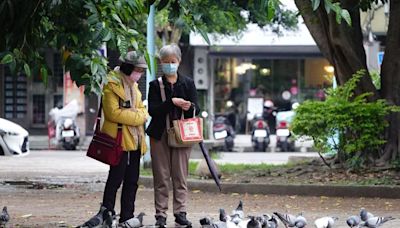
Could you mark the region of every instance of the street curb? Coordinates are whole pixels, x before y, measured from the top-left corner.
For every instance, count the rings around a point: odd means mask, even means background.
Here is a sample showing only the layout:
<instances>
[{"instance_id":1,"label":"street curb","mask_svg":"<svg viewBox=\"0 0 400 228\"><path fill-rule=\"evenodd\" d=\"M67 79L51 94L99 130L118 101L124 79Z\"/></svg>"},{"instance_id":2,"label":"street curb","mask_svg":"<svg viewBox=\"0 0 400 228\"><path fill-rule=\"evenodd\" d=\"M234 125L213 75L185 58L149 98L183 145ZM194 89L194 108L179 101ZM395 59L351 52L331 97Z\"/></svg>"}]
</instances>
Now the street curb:
<instances>
[{"instance_id":1,"label":"street curb","mask_svg":"<svg viewBox=\"0 0 400 228\"><path fill-rule=\"evenodd\" d=\"M266 195L270 194L279 195L288 195L311 196L348 197L384 198L391 198L396 199L400 198L400 187L386 186L347 186L325 185L284 185L262 184L245 184L221 183L222 189L221 193L258 194L262 194ZM190 190L199 190L203 192L212 192L219 193L219 190L213 181L188 180L188 186ZM153 178L141 176L139 182L142 185L149 188L153 188Z\"/></svg>"}]
</instances>

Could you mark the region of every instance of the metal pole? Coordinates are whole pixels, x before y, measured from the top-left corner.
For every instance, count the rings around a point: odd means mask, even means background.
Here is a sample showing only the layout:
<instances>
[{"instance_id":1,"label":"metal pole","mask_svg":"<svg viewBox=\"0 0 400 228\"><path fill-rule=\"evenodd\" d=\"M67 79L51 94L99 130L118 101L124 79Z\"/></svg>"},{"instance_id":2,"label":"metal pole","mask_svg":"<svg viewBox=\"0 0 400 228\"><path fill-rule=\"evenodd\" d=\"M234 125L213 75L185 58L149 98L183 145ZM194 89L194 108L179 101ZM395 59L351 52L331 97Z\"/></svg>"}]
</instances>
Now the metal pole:
<instances>
[{"instance_id":1,"label":"metal pole","mask_svg":"<svg viewBox=\"0 0 400 228\"><path fill-rule=\"evenodd\" d=\"M339 135L338 131L335 131L335 134L332 138L328 138L328 143L330 147L330 148L334 148L334 146L339 144ZM337 83L335 75L333 73L332 84L333 89L336 89L337 87ZM330 156L335 156L337 153L337 149L333 149L327 153L329 157Z\"/></svg>"},{"instance_id":2,"label":"metal pole","mask_svg":"<svg viewBox=\"0 0 400 228\"><path fill-rule=\"evenodd\" d=\"M147 69L146 76L146 98L148 95L149 87L149 83L153 80L155 79L155 55L155 27L154 23L155 13L155 8L154 3L152 6L151 4L147 23L147 51L149 55L150 59L149 67L151 70ZM151 162L151 157L149 151L149 146L148 150L143 158L144 167L149 169ZM146 141L147 145L149 145L149 141L150 141L148 136L146 136ZM146 127L150 124L150 119L146 122Z\"/></svg>"},{"instance_id":3,"label":"metal pole","mask_svg":"<svg viewBox=\"0 0 400 228\"><path fill-rule=\"evenodd\" d=\"M214 139L213 132L213 123L215 120L215 107L214 109L215 103L215 71L214 71L216 59L212 57L211 58L207 58L209 65L208 71L210 76L208 94L208 103L207 101L208 107L207 106L208 112L208 121L209 119L208 126L209 130L208 135L209 139L212 140Z\"/></svg>"}]
</instances>

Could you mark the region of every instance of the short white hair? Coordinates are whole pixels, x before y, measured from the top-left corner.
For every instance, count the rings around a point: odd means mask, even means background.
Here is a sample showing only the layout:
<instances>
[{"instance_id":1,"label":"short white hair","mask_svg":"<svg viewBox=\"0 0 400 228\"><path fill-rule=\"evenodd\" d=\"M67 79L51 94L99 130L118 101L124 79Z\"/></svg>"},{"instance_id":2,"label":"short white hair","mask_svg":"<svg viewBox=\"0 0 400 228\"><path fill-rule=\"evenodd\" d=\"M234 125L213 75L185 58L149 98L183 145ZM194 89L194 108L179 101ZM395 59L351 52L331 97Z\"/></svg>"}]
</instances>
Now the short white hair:
<instances>
[{"instance_id":1,"label":"short white hair","mask_svg":"<svg viewBox=\"0 0 400 228\"><path fill-rule=\"evenodd\" d=\"M161 59L165 58L165 57L173 55L174 56L180 61L181 61L181 51L178 45L174 43L171 43L173 44L163 46L160 50L159 54L160 58Z\"/></svg>"}]
</instances>

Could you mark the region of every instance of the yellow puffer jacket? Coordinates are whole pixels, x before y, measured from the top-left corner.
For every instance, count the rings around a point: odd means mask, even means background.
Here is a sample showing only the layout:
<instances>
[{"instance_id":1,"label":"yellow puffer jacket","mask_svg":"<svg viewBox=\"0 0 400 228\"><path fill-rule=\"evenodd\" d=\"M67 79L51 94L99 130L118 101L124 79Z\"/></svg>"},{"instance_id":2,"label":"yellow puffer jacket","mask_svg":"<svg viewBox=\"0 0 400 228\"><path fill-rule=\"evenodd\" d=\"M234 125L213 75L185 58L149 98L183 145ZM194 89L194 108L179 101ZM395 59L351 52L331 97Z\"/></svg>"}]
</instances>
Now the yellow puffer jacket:
<instances>
[{"instance_id":1,"label":"yellow puffer jacket","mask_svg":"<svg viewBox=\"0 0 400 228\"><path fill-rule=\"evenodd\" d=\"M135 113L129 109L120 108L119 103L120 99L125 101L125 93L122 82L120 77L122 77L119 72L111 71L108 76L108 84L105 85L103 89L103 93L102 101L104 117L104 122L101 129L102 132L116 138L118 123L122 123L122 146L124 151L130 151L137 150L138 146L129 131L127 125L140 127L141 136L145 136L144 131L144 124L149 115L142 101L142 96L137 83L134 84L134 89L136 98L136 102L135 106L137 111ZM140 144L141 148L140 149L142 156L147 151L147 147L145 137L142 137Z\"/></svg>"}]
</instances>

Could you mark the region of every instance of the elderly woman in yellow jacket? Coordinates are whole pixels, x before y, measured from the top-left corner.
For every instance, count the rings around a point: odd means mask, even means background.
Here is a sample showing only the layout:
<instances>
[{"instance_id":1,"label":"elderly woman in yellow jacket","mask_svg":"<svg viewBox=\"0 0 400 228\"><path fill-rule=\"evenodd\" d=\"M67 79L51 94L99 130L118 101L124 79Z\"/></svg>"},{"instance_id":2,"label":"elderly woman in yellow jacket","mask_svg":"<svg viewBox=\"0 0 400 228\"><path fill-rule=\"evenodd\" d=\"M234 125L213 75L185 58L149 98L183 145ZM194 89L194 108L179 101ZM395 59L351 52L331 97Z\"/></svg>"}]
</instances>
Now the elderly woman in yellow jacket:
<instances>
[{"instance_id":1,"label":"elderly woman in yellow jacket","mask_svg":"<svg viewBox=\"0 0 400 228\"><path fill-rule=\"evenodd\" d=\"M144 124L148 117L148 113L142 102L142 96L138 88L137 82L145 71L147 65L143 57L138 55L133 50L124 57L120 57L121 65L109 73L108 78L108 83L104 86L102 99L104 122L102 126L101 131L115 138L116 138L118 129L118 124L122 124L122 145L124 152L117 166L110 166L108 177L104 191L103 200L100 210L97 214L83 225L87 227L95 227L100 226L112 221L112 215L115 215L114 209L117 191L123 181L121 200L121 210L119 222L119 227L131 227L134 220L135 201L138 185L140 162L140 157L147 151L144 132Z\"/></svg>"}]
</instances>

